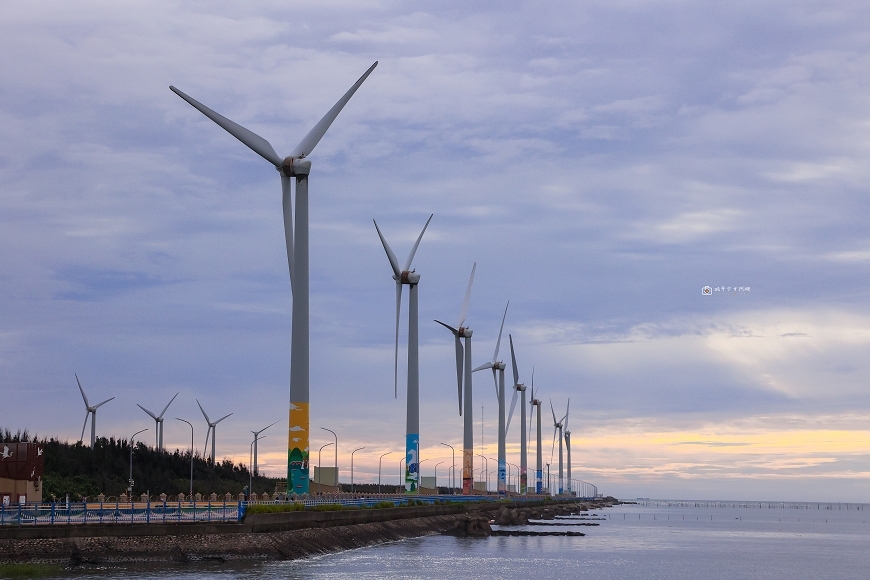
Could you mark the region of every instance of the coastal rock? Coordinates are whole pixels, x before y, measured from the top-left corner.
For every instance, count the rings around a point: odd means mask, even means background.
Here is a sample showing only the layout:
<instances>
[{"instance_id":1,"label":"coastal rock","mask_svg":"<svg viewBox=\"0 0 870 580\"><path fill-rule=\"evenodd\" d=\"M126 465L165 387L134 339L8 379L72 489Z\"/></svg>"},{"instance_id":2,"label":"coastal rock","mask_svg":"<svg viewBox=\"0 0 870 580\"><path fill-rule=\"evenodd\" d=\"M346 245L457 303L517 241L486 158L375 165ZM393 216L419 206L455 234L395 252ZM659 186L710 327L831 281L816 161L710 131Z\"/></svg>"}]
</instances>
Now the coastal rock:
<instances>
[{"instance_id":1,"label":"coastal rock","mask_svg":"<svg viewBox=\"0 0 870 580\"><path fill-rule=\"evenodd\" d=\"M489 520L485 517L479 516L460 515L456 517L452 528L444 533L450 535L461 537L487 537L491 535L492 531Z\"/></svg>"}]
</instances>

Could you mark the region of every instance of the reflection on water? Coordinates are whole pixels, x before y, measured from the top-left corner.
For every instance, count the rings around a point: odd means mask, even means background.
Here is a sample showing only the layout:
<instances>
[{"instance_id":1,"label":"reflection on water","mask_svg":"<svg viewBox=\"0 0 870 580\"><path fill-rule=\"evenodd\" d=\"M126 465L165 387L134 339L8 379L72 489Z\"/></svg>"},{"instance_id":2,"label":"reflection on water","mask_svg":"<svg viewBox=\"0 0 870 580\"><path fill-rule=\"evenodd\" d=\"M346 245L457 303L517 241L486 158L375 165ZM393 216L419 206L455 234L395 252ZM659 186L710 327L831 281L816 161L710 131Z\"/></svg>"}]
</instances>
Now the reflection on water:
<instances>
[{"instance_id":1,"label":"reflection on water","mask_svg":"<svg viewBox=\"0 0 870 580\"><path fill-rule=\"evenodd\" d=\"M75 571L69 575L79 578L173 578L294 579L327 578L358 580L368 578L520 578L587 578L591 580L640 579L723 579L756 578L792 580L828 578L865 580L870 577L870 513L860 510L820 512L737 508L718 508L621 506L600 512L609 518L596 527L564 527L558 529L585 531L586 537L499 537L477 539L432 536L291 562L229 563L190 564L156 568L127 566L123 568Z\"/></svg>"}]
</instances>

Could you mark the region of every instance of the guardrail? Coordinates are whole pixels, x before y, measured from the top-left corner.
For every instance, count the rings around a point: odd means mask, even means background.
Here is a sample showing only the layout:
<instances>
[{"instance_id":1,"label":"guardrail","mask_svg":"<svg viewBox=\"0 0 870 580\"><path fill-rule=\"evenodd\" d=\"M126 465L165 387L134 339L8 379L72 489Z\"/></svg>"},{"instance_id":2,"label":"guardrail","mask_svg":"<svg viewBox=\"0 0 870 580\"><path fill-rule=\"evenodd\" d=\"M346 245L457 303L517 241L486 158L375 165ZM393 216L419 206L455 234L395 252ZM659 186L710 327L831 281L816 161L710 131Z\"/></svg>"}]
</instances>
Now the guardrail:
<instances>
[{"instance_id":1,"label":"guardrail","mask_svg":"<svg viewBox=\"0 0 870 580\"><path fill-rule=\"evenodd\" d=\"M127 503L88 503L84 502L25 504L0 507L0 525L70 525L115 523L123 524L199 522L238 522L243 520L248 506L263 505L301 504L307 507L336 504L350 507L369 508L381 502L391 502L396 506L406 505L410 501L425 505L433 505L437 502L491 502L507 499L511 501L539 501L548 496L512 496L508 498L491 495L428 495L424 496L364 497L348 499L321 497L291 500L233 501L210 501L174 502L170 501Z\"/></svg>"}]
</instances>

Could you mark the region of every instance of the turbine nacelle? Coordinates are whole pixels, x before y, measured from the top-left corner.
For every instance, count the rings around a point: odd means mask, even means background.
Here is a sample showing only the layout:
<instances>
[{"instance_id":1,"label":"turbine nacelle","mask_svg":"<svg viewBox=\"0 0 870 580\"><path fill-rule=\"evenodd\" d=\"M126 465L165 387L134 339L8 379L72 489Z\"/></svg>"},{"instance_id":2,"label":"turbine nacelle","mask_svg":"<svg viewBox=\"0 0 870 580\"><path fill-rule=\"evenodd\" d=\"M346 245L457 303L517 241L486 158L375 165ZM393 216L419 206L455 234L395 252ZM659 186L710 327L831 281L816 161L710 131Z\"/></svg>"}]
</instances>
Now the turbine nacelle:
<instances>
[{"instance_id":1,"label":"turbine nacelle","mask_svg":"<svg viewBox=\"0 0 870 580\"><path fill-rule=\"evenodd\" d=\"M301 157L295 157L289 156L284 158L282 165L276 168L287 177L306 175L310 174L311 161Z\"/></svg>"},{"instance_id":2,"label":"turbine nacelle","mask_svg":"<svg viewBox=\"0 0 870 580\"><path fill-rule=\"evenodd\" d=\"M521 383L517 383L515 386L516 390L521 392L525 392L526 391L526 387L525 385Z\"/></svg>"},{"instance_id":3,"label":"turbine nacelle","mask_svg":"<svg viewBox=\"0 0 870 580\"><path fill-rule=\"evenodd\" d=\"M473 331L469 328L460 326L456 331L456 336L462 338L471 338Z\"/></svg>"},{"instance_id":4,"label":"turbine nacelle","mask_svg":"<svg viewBox=\"0 0 870 580\"><path fill-rule=\"evenodd\" d=\"M401 272L400 276L393 275L392 278L401 284L414 285L418 284L420 280L420 275L414 270L410 271L406 270Z\"/></svg>"}]
</instances>

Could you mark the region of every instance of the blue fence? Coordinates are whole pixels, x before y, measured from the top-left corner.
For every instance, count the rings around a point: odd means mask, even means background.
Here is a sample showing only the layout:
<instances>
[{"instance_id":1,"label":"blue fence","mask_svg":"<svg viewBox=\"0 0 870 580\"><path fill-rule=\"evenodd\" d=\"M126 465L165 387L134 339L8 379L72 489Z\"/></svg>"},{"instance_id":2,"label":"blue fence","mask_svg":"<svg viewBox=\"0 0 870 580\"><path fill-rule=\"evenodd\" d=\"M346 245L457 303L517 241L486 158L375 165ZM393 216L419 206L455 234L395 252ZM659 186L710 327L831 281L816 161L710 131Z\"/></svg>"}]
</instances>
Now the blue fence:
<instances>
[{"instance_id":1,"label":"blue fence","mask_svg":"<svg viewBox=\"0 0 870 580\"><path fill-rule=\"evenodd\" d=\"M424 496L391 496L363 497L351 499L323 498L298 499L294 501L227 501L118 503L47 503L0 506L0 525L36 525L127 523L231 522L243 521L248 505L269 505L295 503L310 507L329 504L360 507L370 507L382 502L392 502L395 506L407 505L410 500L425 505L433 505L437 502L467 502L498 501L501 497L490 495L428 495ZM539 501L543 496L511 496L510 501Z\"/></svg>"}]
</instances>

